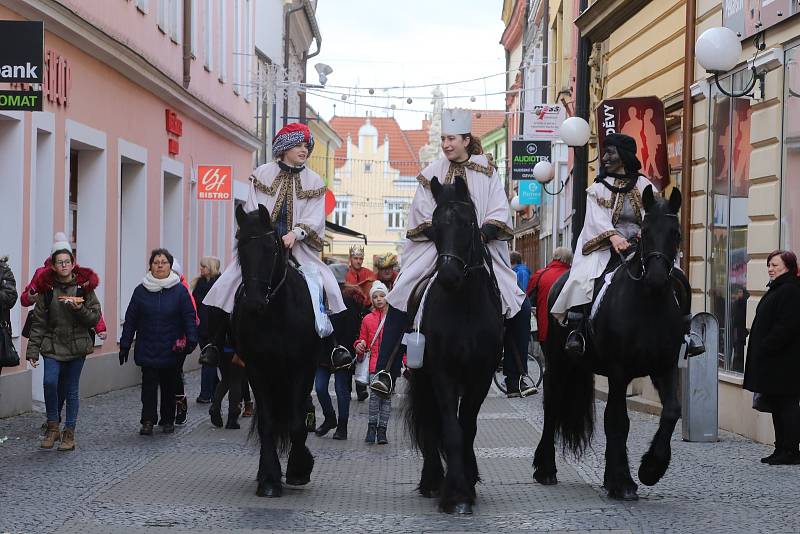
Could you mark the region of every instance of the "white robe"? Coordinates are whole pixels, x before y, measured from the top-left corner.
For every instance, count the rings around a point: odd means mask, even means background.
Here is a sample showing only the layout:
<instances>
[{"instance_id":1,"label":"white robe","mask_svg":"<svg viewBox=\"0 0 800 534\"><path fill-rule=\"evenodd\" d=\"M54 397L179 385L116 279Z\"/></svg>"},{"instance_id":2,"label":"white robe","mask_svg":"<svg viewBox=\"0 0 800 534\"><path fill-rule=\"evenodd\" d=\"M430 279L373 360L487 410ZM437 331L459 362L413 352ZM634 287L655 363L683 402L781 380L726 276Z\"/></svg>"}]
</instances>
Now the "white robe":
<instances>
[{"instance_id":1,"label":"white robe","mask_svg":"<svg viewBox=\"0 0 800 534\"><path fill-rule=\"evenodd\" d=\"M321 261L319 254L322 249L322 238L325 228L324 198L326 187L321 177L307 168L291 178L290 185L292 194L275 182L281 170L275 161L258 167L250 177L250 190L245 209L251 211L257 209L259 204L263 204L269 211L273 218L278 215L272 211L277 201L284 197L290 203L287 207L292 215L291 229L298 238L291 252L301 266L314 268L320 273L328 306L333 314L346 310L338 284L330 268ZM203 300L204 304L220 308L229 313L233 311L235 293L242 280L241 269L237 258L234 258Z\"/></svg>"},{"instance_id":2,"label":"white robe","mask_svg":"<svg viewBox=\"0 0 800 534\"><path fill-rule=\"evenodd\" d=\"M505 190L495 170L484 155L474 155L465 165L466 182L477 211L477 219L480 225L487 223L497 226L500 230L497 239L487 244L493 260L493 267L501 294L503 314L508 318L513 317L520 309L526 294L518 288L516 275L511 268L508 245L504 241L512 239L511 216ZM430 189L430 182L435 175L441 183L451 183L456 166L452 166L445 157L428 164L417 179L419 183L409 213L407 239L402 258L402 267L393 287L387 297L388 302L397 309L406 311L409 297L417 283L434 268L437 258L436 245L426 238L422 231L431 225L432 217L436 204Z\"/></svg>"},{"instance_id":3,"label":"white robe","mask_svg":"<svg viewBox=\"0 0 800 534\"><path fill-rule=\"evenodd\" d=\"M591 302L594 290L595 280L602 275L611 257L610 236L620 234L614 228L624 201L623 195L615 194L602 184L594 182L587 190L586 215L583 228L578 239L573 261L568 279L550 311L557 320L563 322L570 308ZM640 175L635 187L628 195L639 213L639 220L644 215L641 200L641 194L648 185L655 187L646 177ZM614 185L623 185L617 179Z\"/></svg>"}]
</instances>

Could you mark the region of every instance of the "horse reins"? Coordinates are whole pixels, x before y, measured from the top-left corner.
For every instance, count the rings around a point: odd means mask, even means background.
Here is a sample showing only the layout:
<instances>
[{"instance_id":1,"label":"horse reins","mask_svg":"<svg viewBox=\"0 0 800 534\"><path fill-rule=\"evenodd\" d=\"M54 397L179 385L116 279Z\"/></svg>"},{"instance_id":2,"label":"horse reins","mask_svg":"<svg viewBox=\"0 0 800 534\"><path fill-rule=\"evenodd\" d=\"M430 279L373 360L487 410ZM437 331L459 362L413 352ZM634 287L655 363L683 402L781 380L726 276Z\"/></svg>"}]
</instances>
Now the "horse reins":
<instances>
[{"instance_id":1,"label":"horse reins","mask_svg":"<svg viewBox=\"0 0 800 534\"><path fill-rule=\"evenodd\" d=\"M285 283L287 276L290 252L283 253L284 258L283 265L283 273L278 283L272 286L272 281L277 263L277 258L278 254L273 255L271 271L271 275L269 280L264 280L256 276L249 276L243 279L237 292L244 293L244 285L247 280L256 282L266 287L265 304L269 305L270 301ZM272 236L277 247L282 247L282 243L278 241L275 230L271 230L261 234L246 237L245 239L249 241L253 240L266 238Z\"/></svg>"},{"instance_id":2,"label":"horse reins","mask_svg":"<svg viewBox=\"0 0 800 534\"><path fill-rule=\"evenodd\" d=\"M620 256L627 275L632 281L641 281L646 275L648 266L651 260L656 259L662 262L668 271L668 276L671 276L674 266L674 262L665 254L659 251L655 251L645 254L642 240L638 240L642 245L638 253L633 255L630 259L626 259L622 252L617 252ZM641 273L638 277L631 273L630 266L634 261L637 254L641 268ZM666 214L665 216L678 218L676 214Z\"/></svg>"}]
</instances>

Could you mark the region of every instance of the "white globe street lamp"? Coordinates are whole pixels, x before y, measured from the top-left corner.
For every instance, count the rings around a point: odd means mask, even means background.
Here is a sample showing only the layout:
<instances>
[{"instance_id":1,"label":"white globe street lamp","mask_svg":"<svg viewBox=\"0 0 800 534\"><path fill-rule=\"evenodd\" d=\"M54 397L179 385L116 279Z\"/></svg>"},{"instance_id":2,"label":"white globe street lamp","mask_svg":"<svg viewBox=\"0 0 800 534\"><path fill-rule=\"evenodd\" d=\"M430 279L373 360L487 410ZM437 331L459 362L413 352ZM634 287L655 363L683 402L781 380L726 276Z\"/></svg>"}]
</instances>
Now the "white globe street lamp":
<instances>
[{"instance_id":1,"label":"white globe street lamp","mask_svg":"<svg viewBox=\"0 0 800 534\"><path fill-rule=\"evenodd\" d=\"M562 124L559 130L559 137L569 146L574 147L583 146L587 144L590 138L591 132L590 127L587 121L580 117L575 116L566 119Z\"/></svg>"},{"instance_id":2,"label":"white globe street lamp","mask_svg":"<svg viewBox=\"0 0 800 534\"><path fill-rule=\"evenodd\" d=\"M754 63L758 54L765 49L763 32L755 36L754 43L756 51L751 66L752 77L746 88L739 92L729 92L722 87L718 79L719 74L728 72L736 66L742 53L742 46L738 35L731 29L724 27L714 27L703 32L697 40L695 46L695 53L698 63L708 72L713 74L715 83L720 92L732 98L740 98L746 96L750 96L750 92L759 84L759 90L762 100L764 96L764 73L758 73Z\"/></svg>"},{"instance_id":3,"label":"white globe street lamp","mask_svg":"<svg viewBox=\"0 0 800 534\"><path fill-rule=\"evenodd\" d=\"M520 199L519 195L515 195L511 200L510 203L511 209L516 212L523 211L527 208L526 207L521 205L520 203Z\"/></svg>"},{"instance_id":4,"label":"white globe street lamp","mask_svg":"<svg viewBox=\"0 0 800 534\"><path fill-rule=\"evenodd\" d=\"M554 177L554 168L551 162L547 161L540 161L534 166L533 171L533 175L535 180L542 184L546 184L550 182Z\"/></svg>"}]
</instances>

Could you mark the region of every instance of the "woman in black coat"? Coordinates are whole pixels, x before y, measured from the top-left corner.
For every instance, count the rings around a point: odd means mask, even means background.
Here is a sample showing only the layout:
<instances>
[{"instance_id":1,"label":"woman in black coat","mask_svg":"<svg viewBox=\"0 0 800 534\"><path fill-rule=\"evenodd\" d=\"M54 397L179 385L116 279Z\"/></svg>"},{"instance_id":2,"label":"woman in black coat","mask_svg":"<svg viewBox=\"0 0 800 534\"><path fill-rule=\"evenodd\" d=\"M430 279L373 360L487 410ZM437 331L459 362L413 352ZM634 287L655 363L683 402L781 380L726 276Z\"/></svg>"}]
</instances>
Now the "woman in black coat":
<instances>
[{"instance_id":1,"label":"woman in black coat","mask_svg":"<svg viewBox=\"0 0 800 534\"><path fill-rule=\"evenodd\" d=\"M771 253L767 260L769 279L768 290L758 304L751 329L747 353L744 381L744 388L755 393L759 410L772 412L776 440L774 453L760 461L774 465L800 464L800 452L798 448L800 441L800 314L797 307L800 302L800 284L796 255L791 252L779 250Z\"/></svg>"}]
</instances>

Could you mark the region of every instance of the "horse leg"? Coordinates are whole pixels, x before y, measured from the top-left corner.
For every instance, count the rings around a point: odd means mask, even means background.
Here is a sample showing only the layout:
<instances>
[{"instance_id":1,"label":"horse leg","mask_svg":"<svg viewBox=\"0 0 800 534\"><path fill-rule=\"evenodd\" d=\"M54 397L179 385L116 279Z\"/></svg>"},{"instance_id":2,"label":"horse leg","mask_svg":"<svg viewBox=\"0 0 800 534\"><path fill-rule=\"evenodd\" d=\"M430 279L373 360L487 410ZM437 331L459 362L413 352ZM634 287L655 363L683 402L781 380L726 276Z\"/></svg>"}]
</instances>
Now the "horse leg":
<instances>
[{"instance_id":1,"label":"horse leg","mask_svg":"<svg viewBox=\"0 0 800 534\"><path fill-rule=\"evenodd\" d=\"M290 417L289 426L291 447L287 463L286 476L286 484L296 486L308 484L310 480L310 476L314 466L314 458L306 444L308 431L306 425L306 407L308 395L310 388L310 380L306 384L296 385L292 387L290 398Z\"/></svg>"},{"instance_id":2,"label":"horse leg","mask_svg":"<svg viewBox=\"0 0 800 534\"><path fill-rule=\"evenodd\" d=\"M473 502L476 496L475 487L480 480L479 471L474 449L474 442L477 431L477 418L481 406L491 385L491 373L482 383L474 382L467 385L459 407L458 418L463 434L464 470L465 477L471 491ZM494 372L493 368L489 373Z\"/></svg>"},{"instance_id":3,"label":"horse leg","mask_svg":"<svg viewBox=\"0 0 800 534\"><path fill-rule=\"evenodd\" d=\"M444 470L440 451L442 427L439 407L437 405L429 372L424 368L415 372L412 381L410 393L412 408L412 415L414 422L417 444L423 456L423 466L418 490L423 497L430 498L439 496L444 478Z\"/></svg>"},{"instance_id":4,"label":"horse leg","mask_svg":"<svg viewBox=\"0 0 800 534\"><path fill-rule=\"evenodd\" d=\"M664 475L669 465L671 458L671 451L670 440L677 422L681 414L681 409L677 395L677 366L663 375L651 378L658 391L662 407L658 429L648 450L643 457L638 473L640 481L647 486L655 485Z\"/></svg>"},{"instance_id":5,"label":"horse leg","mask_svg":"<svg viewBox=\"0 0 800 534\"><path fill-rule=\"evenodd\" d=\"M262 497L280 497L282 493L281 470L274 437L271 426L270 415L272 407L264 388L264 381L252 382L257 385L253 392L257 405L256 420L260 443L260 456L257 480L258 482L256 495Z\"/></svg>"},{"instance_id":6,"label":"horse leg","mask_svg":"<svg viewBox=\"0 0 800 534\"><path fill-rule=\"evenodd\" d=\"M471 514L474 500L465 476L464 461L464 434L458 419L458 400L457 385L451 380L445 381L446 373L442 372L433 380L434 391L442 418L442 443L447 465L440 501L440 510L446 513Z\"/></svg>"},{"instance_id":7,"label":"horse leg","mask_svg":"<svg viewBox=\"0 0 800 534\"><path fill-rule=\"evenodd\" d=\"M609 377L609 390L604 419L604 426L606 437L606 462L604 480L604 484L609 497L622 500L638 500L637 487L631 476L629 466L626 446L630 423L627 413L626 397L627 381L622 379Z\"/></svg>"},{"instance_id":8,"label":"horse leg","mask_svg":"<svg viewBox=\"0 0 800 534\"><path fill-rule=\"evenodd\" d=\"M544 423L540 440L535 452L533 463L534 470L533 479L541 485L557 485L557 471L555 455L555 438L558 415L557 411L561 408L556 396L561 392L552 386L552 366L548 365L545 371L544 380Z\"/></svg>"}]
</instances>

